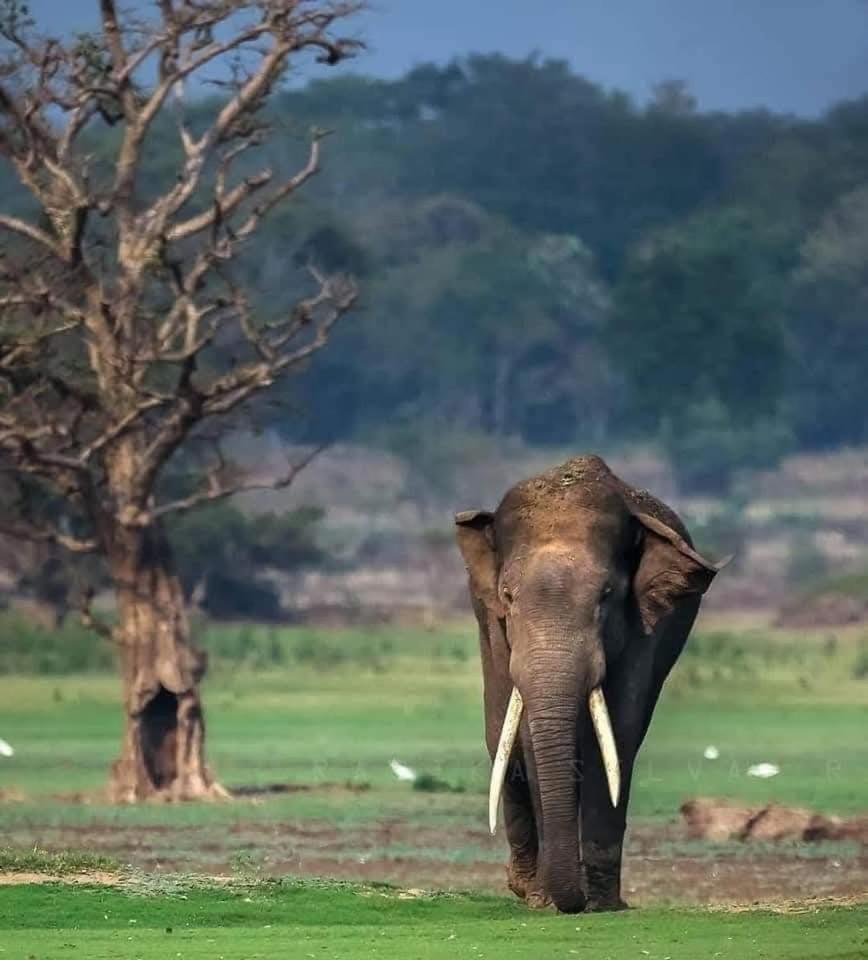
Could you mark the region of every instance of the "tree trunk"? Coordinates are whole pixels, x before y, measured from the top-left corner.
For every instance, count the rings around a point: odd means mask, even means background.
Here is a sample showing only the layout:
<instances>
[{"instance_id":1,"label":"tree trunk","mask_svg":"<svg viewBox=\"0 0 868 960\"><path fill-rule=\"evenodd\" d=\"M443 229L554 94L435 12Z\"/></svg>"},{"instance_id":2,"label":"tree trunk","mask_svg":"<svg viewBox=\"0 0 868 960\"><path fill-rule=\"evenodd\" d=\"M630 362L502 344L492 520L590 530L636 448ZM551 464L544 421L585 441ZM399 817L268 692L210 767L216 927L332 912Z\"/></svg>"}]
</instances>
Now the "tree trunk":
<instances>
[{"instance_id":1,"label":"tree trunk","mask_svg":"<svg viewBox=\"0 0 868 960\"><path fill-rule=\"evenodd\" d=\"M205 727L199 687L206 669L206 655L192 646L182 586L172 568L170 550L164 533L158 526L141 530L119 529L112 538L109 560L118 598L118 621L116 633L121 656L125 726L120 755L113 765L109 789L113 802L130 803L151 799L177 800L212 799L228 795L214 779L204 761Z\"/></svg>"}]
</instances>

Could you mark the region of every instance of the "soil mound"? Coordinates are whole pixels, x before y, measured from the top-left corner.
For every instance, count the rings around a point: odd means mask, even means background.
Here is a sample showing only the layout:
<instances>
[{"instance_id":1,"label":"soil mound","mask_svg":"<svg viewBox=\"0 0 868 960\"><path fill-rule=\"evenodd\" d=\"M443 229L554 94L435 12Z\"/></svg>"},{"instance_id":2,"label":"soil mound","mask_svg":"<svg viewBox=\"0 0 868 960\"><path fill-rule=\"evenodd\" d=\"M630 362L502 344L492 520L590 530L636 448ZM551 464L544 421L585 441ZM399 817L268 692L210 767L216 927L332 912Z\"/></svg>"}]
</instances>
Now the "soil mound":
<instances>
[{"instance_id":1,"label":"soil mound","mask_svg":"<svg viewBox=\"0 0 868 960\"><path fill-rule=\"evenodd\" d=\"M833 841L848 841L868 845L868 815L844 819L825 815L803 808L794 808L776 804L761 806L739 805L711 798L695 798L685 802L680 809L690 839L718 841L733 840L760 842L799 841L810 842Z\"/></svg>"}]
</instances>

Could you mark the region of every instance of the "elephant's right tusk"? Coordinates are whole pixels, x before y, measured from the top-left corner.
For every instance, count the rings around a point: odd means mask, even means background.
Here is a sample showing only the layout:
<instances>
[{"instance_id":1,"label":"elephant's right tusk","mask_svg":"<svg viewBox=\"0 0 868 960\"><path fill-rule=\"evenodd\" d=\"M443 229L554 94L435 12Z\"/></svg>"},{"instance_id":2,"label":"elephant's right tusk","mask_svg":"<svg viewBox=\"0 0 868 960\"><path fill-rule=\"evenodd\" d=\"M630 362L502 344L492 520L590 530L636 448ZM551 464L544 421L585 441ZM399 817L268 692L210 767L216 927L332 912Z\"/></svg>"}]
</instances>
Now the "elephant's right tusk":
<instances>
[{"instance_id":1,"label":"elephant's right tusk","mask_svg":"<svg viewBox=\"0 0 868 960\"><path fill-rule=\"evenodd\" d=\"M523 700L517 688L513 687L503 723L491 774L489 797L489 821L490 831L493 836L496 832L498 808L509 761L518 733L523 707Z\"/></svg>"},{"instance_id":2,"label":"elephant's right tusk","mask_svg":"<svg viewBox=\"0 0 868 960\"><path fill-rule=\"evenodd\" d=\"M610 796L613 807L618 807L620 795L620 770L616 744L606 703L602 688L598 686L593 689L589 696L589 709L600 750L607 779Z\"/></svg>"}]
</instances>

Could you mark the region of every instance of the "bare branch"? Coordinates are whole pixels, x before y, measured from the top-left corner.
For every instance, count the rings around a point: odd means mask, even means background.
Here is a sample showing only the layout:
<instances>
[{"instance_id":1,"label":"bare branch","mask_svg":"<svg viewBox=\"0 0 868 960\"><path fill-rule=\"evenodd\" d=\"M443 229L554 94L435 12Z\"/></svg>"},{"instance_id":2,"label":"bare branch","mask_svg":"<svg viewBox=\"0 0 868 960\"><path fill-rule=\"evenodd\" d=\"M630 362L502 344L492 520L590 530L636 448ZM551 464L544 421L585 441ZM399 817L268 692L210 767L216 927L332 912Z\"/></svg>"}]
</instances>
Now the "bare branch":
<instances>
[{"instance_id":1,"label":"bare branch","mask_svg":"<svg viewBox=\"0 0 868 960\"><path fill-rule=\"evenodd\" d=\"M228 193L218 192L213 205L202 213L170 228L166 234L166 239L171 242L185 239L225 220L247 199L255 192L267 185L272 179L272 171L264 170L258 174L248 177Z\"/></svg>"},{"instance_id":2,"label":"bare branch","mask_svg":"<svg viewBox=\"0 0 868 960\"><path fill-rule=\"evenodd\" d=\"M243 239L249 236L255 231L262 221L277 205L288 197L319 172L320 168L320 142L326 134L322 132L316 132L312 140L308 160L304 167L292 177L286 181L261 203L256 206L249 216L236 232L238 238Z\"/></svg>"},{"instance_id":3,"label":"bare branch","mask_svg":"<svg viewBox=\"0 0 868 960\"><path fill-rule=\"evenodd\" d=\"M140 20L118 0L100 0L101 31L68 42L15 35L0 75L0 151L41 206L39 220L0 214L0 230L21 239L0 262L0 319L5 323L0 355L0 454L11 472L35 478L61 496L77 498L97 524L139 526L169 513L232 494L238 483L223 474L187 502L155 508L150 504L161 469L207 418L228 414L318 351L358 294L352 281L313 274L318 288L274 322L257 317L253 298L233 277L234 262L268 216L319 171L322 132L314 132L305 164L290 177L263 166L240 169L240 156L262 144L270 130L263 108L277 88L290 56L309 50L331 64L353 53L358 44L332 35L337 22L362 8L358 0L155 0L156 17ZM148 196L137 180L154 122L174 94L183 156L176 176L163 192ZM220 88L222 99L213 114L197 113L197 123L186 123L182 85L188 77L228 54L239 66ZM120 143L108 184L102 154L90 165L80 149L82 134L96 117L120 127ZM304 463L268 486L284 486ZM231 357L225 348L242 347L243 359Z\"/></svg>"},{"instance_id":4,"label":"bare branch","mask_svg":"<svg viewBox=\"0 0 868 960\"><path fill-rule=\"evenodd\" d=\"M139 220L137 230L141 237L140 243L148 246L165 233L167 222L195 193L198 188L207 160L230 126L243 113L249 109L281 72L292 45L275 41L269 53L262 58L258 69L236 95L225 105L212 125L192 147L183 173L175 187L155 203ZM115 192L123 198L131 187L139 152L139 144L134 136L131 140L125 157L118 167L120 179ZM164 80L141 115L144 122L151 123L148 110L158 97L158 110L172 86L187 74L180 69L173 78Z\"/></svg>"},{"instance_id":5,"label":"bare branch","mask_svg":"<svg viewBox=\"0 0 868 960\"><path fill-rule=\"evenodd\" d=\"M238 34L226 43L213 45L166 77L151 99L161 105L172 86L213 58L247 44L261 36L269 36L272 41L270 48L262 54L258 66L223 107L212 124L195 143L187 144L188 158L183 177L172 191L163 197L140 219L148 232L148 244L165 232L167 222L196 192L207 160L217 145L229 136L241 117L252 113L271 90L283 72L289 54L308 47L318 47L326 52L330 63L335 63L352 54L358 45L350 41L331 41L327 32L332 23L361 9L361 4L348 0L323 11L312 11L291 21L287 15L294 5L288 5L285 26L280 30L277 16L272 20L264 16L263 21ZM315 172L318 153L315 149L313 153L313 170L302 177L295 185L288 183L267 209L273 206ZM151 106L150 102L142 113L143 119Z\"/></svg>"},{"instance_id":6,"label":"bare branch","mask_svg":"<svg viewBox=\"0 0 868 960\"><path fill-rule=\"evenodd\" d=\"M19 218L7 215L0 215L0 228L17 234L35 242L59 259L64 259L64 254L61 248L49 234L35 226Z\"/></svg>"},{"instance_id":7,"label":"bare branch","mask_svg":"<svg viewBox=\"0 0 868 960\"><path fill-rule=\"evenodd\" d=\"M210 62L273 32L274 28L265 11L261 22L238 32L222 43L212 42L182 63L175 60L171 69L164 69L161 80L140 112L136 121L129 126L119 155L114 192L116 200L125 210L126 228L132 228L132 212L128 206L140 158L142 144L151 125L162 108L169 93L175 86ZM264 57L259 69L242 89L223 109L218 119L195 145L177 186L140 219L152 227L147 241L152 242L154 234L162 234L166 219L177 211L196 192L205 162L230 122L246 109L281 69L292 46L276 42L270 56ZM173 33L173 44L177 48L177 35ZM225 12L214 21L226 18Z\"/></svg>"},{"instance_id":8,"label":"bare branch","mask_svg":"<svg viewBox=\"0 0 868 960\"><path fill-rule=\"evenodd\" d=\"M96 552L100 547L99 542L94 538L77 538L47 524L40 526L36 526L21 520L10 522L0 519L0 534L31 542L56 544L73 553L83 554Z\"/></svg>"},{"instance_id":9,"label":"bare branch","mask_svg":"<svg viewBox=\"0 0 868 960\"><path fill-rule=\"evenodd\" d=\"M135 96L130 84L131 73L127 71L128 59L118 19L114 0L100 0L100 8L104 33L108 49L112 59L113 72L117 81L120 93L120 100L128 122L134 122L136 115L136 107Z\"/></svg>"},{"instance_id":10,"label":"bare branch","mask_svg":"<svg viewBox=\"0 0 868 960\"><path fill-rule=\"evenodd\" d=\"M83 102L76 106L71 112L65 128L58 141L57 151L59 164L64 165L69 163L71 150L78 137L98 111L98 104L87 95Z\"/></svg>"},{"instance_id":11,"label":"bare branch","mask_svg":"<svg viewBox=\"0 0 868 960\"><path fill-rule=\"evenodd\" d=\"M83 626L92 630L104 639L117 643L118 639L113 629L93 613L92 604L94 593L93 588L89 588L84 591L80 601L79 610L79 619Z\"/></svg>"},{"instance_id":12,"label":"bare branch","mask_svg":"<svg viewBox=\"0 0 868 960\"><path fill-rule=\"evenodd\" d=\"M183 513L200 506L246 492L283 489L291 485L299 473L330 445L325 443L315 447L298 461L290 466L286 472L275 478L253 480L247 479L226 480L220 477L225 467L222 463L206 476L206 487L186 497L171 501L141 512L131 519L130 525L144 526L170 514Z\"/></svg>"},{"instance_id":13,"label":"bare branch","mask_svg":"<svg viewBox=\"0 0 868 960\"><path fill-rule=\"evenodd\" d=\"M94 457L94 455L116 440L128 431L150 411L168 402L168 397L152 396L144 400L117 421L109 426L106 430L82 449L79 455L79 461L83 466Z\"/></svg>"},{"instance_id":14,"label":"bare branch","mask_svg":"<svg viewBox=\"0 0 868 960\"><path fill-rule=\"evenodd\" d=\"M68 300L58 295L35 273L30 281L38 284L34 289L25 289L25 282L19 282L19 292L0 296L0 313L10 309L31 307L36 316L40 316L48 310L67 318L68 322L60 326L40 331L37 335L14 342L15 346L31 348L48 338L73 330L86 318L83 310ZM8 346L10 341L6 341L3 346Z\"/></svg>"},{"instance_id":15,"label":"bare branch","mask_svg":"<svg viewBox=\"0 0 868 960\"><path fill-rule=\"evenodd\" d=\"M273 359L239 366L228 374L216 380L202 391L202 411L204 415L225 414L256 393L272 385L279 377L308 359L325 345L335 324L356 303L358 292L355 283L348 278L325 278L314 272L321 285L320 292L297 307L287 322L287 331L277 338L276 346L285 346L288 340L312 323L313 308L322 304L328 305L326 311L317 324L314 332L308 341L295 349L277 352L274 344L263 340L273 353Z\"/></svg>"}]
</instances>

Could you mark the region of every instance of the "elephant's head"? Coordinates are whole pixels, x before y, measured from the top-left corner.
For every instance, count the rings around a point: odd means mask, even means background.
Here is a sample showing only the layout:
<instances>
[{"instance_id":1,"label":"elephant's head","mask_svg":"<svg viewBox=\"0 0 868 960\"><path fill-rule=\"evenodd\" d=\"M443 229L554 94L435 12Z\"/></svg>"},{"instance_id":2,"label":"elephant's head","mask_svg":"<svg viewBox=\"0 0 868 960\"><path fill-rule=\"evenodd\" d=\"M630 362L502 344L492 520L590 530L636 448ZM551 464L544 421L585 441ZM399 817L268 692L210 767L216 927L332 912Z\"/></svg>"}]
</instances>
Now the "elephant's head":
<instances>
[{"instance_id":1,"label":"elephant's head","mask_svg":"<svg viewBox=\"0 0 868 960\"><path fill-rule=\"evenodd\" d=\"M706 591L718 568L697 554L673 513L621 483L598 457L583 457L510 489L495 513L470 511L456 515L458 543L467 567L478 614L503 631L509 651L509 670L514 687L493 769L490 815L495 818L500 790L523 710L526 714L541 815L541 880L556 906L565 911L581 909L577 816L577 727L580 705L588 704L615 806L619 803L620 783L617 749L602 690L607 667L620 656L629 636L651 635L681 603Z\"/></svg>"}]
</instances>

